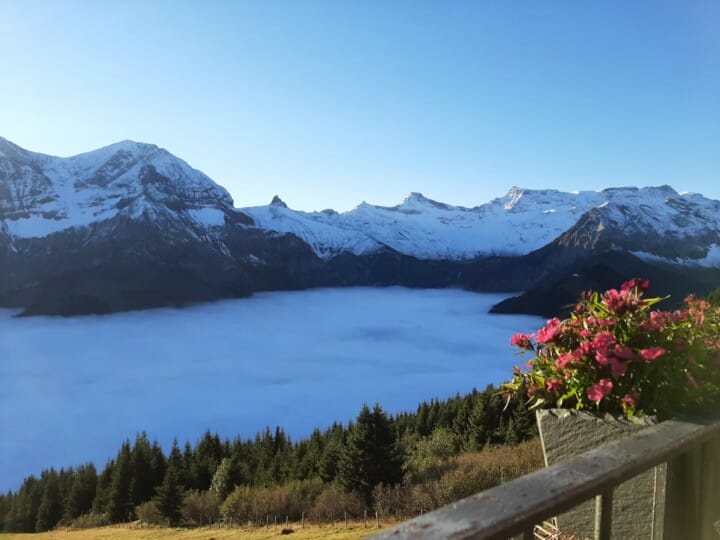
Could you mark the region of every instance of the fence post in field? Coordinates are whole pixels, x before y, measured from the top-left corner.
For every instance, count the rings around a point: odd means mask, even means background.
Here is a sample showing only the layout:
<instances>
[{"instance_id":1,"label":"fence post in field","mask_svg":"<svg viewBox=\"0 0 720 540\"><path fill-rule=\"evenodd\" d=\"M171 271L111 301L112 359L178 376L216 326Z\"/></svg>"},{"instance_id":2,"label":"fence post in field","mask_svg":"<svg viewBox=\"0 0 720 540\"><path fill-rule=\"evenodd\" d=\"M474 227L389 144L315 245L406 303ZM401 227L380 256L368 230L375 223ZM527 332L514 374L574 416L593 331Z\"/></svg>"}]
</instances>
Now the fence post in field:
<instances>
[{"instance_id":1,"label":"fence post in field","mask_svg":"<svg viewBox=\"0 0 720 540\"><path fill-rule=\"evenodd\" d=\"M345 529L349 528L348 527L347 512L348 511L345 511L344 514Z\"/></svg>"},{"instance_id":2,"label":"fence post in field","mask_svg":"<svg viewBox=\"0 0 720 540\"><path fill-rule=\"evenodd\" d=\"M375 512L376 524L376 528L380 529L380 524L379 515L377 511Z\"/></svg>"},{"instance_id":3,"label":"fence post in field","mask_svg":"<svg viewBox=\"0 0 720 540\"><path fill-rule=\"evenodd\" d=\"M364 522L364 528L367 528L367 509L365 509L364 512L364 518L363 516Z\"/></svg>"},{"instance_id":4,"label":"fence post in field","mask_svg":"<svg viewBox=\"0 0 720 540\"><path fill-rule=\"evenodd\" d=\"M265 526L268 527L269 527L269 514L266 514L266 519Z\"/></svg>"},{"instance_id":5,"label":"fence post in field","mask_svg":"<svg viewBox=\"0 0 720 540\"><path fill-rule=\"evenodd\" d=\"M304 510L301 515L301 528L305 529L304 528L304 521L305 523L304 514Z\"/></svg>"},{"instance_id":6,"label":"fence post in field","mask_svg":"<svg viewBox=\"0 0 720 540\"><path fill-rule=\"evenodd\" d=\"M288 528L289 524L289 516L286 515L286 520L285 527Z\"/></svg>"}]
</instances>

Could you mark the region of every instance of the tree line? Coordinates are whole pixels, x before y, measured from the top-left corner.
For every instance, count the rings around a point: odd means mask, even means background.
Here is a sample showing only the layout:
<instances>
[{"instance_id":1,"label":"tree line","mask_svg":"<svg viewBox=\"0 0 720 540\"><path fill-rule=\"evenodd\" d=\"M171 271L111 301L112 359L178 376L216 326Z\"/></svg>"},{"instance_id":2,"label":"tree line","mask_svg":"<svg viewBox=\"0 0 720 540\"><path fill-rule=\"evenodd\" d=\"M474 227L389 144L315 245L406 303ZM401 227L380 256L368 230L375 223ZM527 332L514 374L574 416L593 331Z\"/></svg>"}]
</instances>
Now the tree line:
<instances>
[{"instance_id":1,"label":"tree line","mask_svg":"<svg viewBox=\"0 0 720 540\"><path fill-rule=\"evenodd\" d=\"M535 419L521 402L506 402L491 385L483 391L472 390L468 395L420 403L416 411L390 416L378 405L363 407L354 421L314 430L309 437L295 442L280 428L267 429L250 439L225 440L207 431L195 445L175 441L167 454L143 432L132 442L125 440L116 455L100 471L92 463L56 470L52 468L26 478L18 490L0 496L0 530L7 532L47 531L59 525L76 526L126 522L136 519L171 524L211 521L222 515L238 522L268 519L262 510L280 505L287 515L312 508L331 513L340 508L390 508L387 502L414 483L437 481L451 457L492 445L521 443L535 435Z\"/></svg>"}]
</instances>

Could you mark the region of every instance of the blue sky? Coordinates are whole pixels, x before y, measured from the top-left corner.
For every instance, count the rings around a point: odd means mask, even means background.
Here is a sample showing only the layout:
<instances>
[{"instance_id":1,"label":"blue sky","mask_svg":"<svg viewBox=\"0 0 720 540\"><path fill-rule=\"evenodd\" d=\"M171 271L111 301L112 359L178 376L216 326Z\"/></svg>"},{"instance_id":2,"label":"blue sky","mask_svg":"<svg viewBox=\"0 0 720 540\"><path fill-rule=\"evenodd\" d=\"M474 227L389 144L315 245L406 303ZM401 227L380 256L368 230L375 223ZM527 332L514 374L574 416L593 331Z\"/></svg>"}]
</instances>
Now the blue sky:
<instances>
[{"instance_id":1,"label":"blue sky","mask_svg":"<svg viewBox=\"0 0 720 540\"><path fill-rule=\"evenodd\" d=\"M696 191L720 200L720 2L666 2L488 1L463 2L379 1L64 1L0 0L0 134L28 149L58 155L71 155L125 139L158 143L228 188L238 206L266 204L276 192L293 208L347 210L364 200L377 204L397 204L411 190L448 203L473 206L505 193L510 186L573 190L625 185L669 184L681 191Z\"/></svg>"}]
</instances>

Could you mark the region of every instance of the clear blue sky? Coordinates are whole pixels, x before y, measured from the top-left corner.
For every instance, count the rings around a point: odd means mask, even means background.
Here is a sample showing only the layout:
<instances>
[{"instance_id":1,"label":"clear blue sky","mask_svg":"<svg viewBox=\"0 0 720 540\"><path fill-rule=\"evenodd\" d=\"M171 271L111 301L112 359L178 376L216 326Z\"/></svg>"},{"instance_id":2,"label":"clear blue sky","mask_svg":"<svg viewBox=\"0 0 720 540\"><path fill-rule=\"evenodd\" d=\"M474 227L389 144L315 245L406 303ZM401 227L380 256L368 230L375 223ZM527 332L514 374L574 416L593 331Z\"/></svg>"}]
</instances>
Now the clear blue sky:
<instances>
[{"instance_id":1,"label":"clear blue sky","mask_svg":"<svg viewBox=\"0 0 720 540\"><path fill-rule=\"evenodd\" d=\"M309 210L330 207L345 211L363 200L377 204L397 204L411 190L448 203L471 206L504 194L511 185L572 190L622 185L670 184L678 190L700 192L720 200L720 2L600 1L356 1L64 1L0 0L0 134L30 150L69 156L126 138L159 144L230 189L237 206L266 204L276 192L292 207Z\"/></svg>"}]
</instances>

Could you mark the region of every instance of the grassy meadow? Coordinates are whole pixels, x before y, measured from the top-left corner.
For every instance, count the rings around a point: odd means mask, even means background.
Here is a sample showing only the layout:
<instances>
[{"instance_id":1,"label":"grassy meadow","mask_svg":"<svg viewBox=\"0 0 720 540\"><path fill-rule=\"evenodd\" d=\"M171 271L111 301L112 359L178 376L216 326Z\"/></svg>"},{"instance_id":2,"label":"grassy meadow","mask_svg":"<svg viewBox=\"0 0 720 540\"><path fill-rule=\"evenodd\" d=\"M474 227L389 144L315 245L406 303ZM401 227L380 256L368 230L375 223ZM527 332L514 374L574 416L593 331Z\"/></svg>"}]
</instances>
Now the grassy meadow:
<instances>
[{"instance_id":1,"label":"grassy meadow","mask_svg":"<svg viewBox=\"0 0 720 540\"><path fill-rule=\"evenodd\" d=\"M243 528L208 527L189 529L178 528L140 527L132 525L112 526L79 530L57 530L44 533L0 533L0 540L152 540L263 540L273 538L284 537L300 540L354 540L367 537L378 531L370 520L366 528L363 522L350 522L346 530L343 523L322 526L307 525L302 529L299 523L289 525L294 532L288 536L280 534L285 524L276 526ZM384 525L384 529L392 525Z\"/></svg>"}]
</instances>

